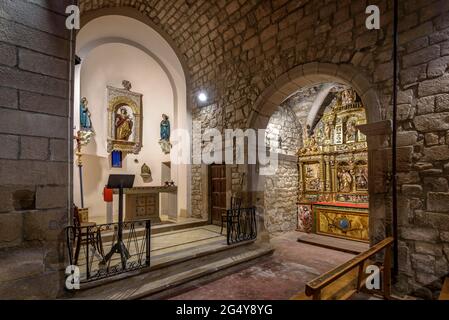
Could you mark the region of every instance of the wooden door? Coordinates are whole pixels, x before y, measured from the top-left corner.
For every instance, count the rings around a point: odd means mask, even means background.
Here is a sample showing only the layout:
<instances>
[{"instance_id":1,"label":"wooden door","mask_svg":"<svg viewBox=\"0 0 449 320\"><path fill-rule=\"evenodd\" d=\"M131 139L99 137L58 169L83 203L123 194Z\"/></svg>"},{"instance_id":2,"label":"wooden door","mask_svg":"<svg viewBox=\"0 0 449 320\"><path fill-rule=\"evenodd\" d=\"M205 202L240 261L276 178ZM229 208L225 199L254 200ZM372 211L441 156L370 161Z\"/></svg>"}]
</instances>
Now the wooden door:
<instances>
[{"instance_id":1,"label":"wooden door","mask_svg":"<svg viewBox=\"0 0 449 320\"><path fill-rule=\"evenodd\" d=\"M215 164L210 166L210 182L211 206L210 204L211 212L211 224L221 225L221 218L222 214L226 214L226 169L225 165L217 165Z\"/></svg>"}]
</instances>

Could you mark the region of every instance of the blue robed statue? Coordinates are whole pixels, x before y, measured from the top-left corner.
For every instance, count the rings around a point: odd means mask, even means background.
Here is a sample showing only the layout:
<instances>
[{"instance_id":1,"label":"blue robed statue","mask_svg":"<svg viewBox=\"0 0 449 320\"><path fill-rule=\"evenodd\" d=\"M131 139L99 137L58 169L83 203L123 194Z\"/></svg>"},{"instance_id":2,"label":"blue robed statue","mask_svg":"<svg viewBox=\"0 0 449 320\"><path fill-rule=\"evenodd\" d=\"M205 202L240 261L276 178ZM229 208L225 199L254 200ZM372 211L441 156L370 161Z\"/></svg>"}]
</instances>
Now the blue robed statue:
<instances>
[{"instance_id":1,"label":"blue robed statue","mask_svg":"<svg viewBox=\"0 0 449 320\"><path fill-rule=\"evenodd\" d=\"M170 124L169 117L165 114L162 115L163 119L160 124L160 134L161 140L168 141L170 141Z\"/></svg>"},{"instance_id":2,"label":"blue robed statue","mask_svg":"<svg viewBox=\"0 0 449 320\"><path fill-rule=\"evenodd\" d=\"M159 143L162 149L162 150L165 154L169 154L172 147L171 143L170 142L170 124L169 117L165 114L163 114L162 117L163 119L160 124L160 139Z\"/></svg>"},{"instance_id":3,"label":"blue robed statue","mask_svg":"<svg viewBox=\"0 0 449 320\"><path fill-rule=\"evenodd\" d=\"M87 106L88 104L88 102L86 98L84 96L81 100L80 105L80 129L83 130L91 130L92 128L91 115L89 110Z\"/></svg>"}]
</instances>

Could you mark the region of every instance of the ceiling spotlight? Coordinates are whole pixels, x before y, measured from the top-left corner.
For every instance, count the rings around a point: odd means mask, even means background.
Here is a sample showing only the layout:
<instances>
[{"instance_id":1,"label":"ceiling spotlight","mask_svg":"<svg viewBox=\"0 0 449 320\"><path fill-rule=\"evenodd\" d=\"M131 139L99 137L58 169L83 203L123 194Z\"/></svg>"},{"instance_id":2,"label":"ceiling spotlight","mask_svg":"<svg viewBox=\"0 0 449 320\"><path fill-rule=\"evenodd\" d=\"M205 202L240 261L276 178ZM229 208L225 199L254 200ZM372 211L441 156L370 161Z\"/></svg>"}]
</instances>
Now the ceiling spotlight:
<instances>
[{"instance_id":1,"label":"ceiling spotlight","mask_svg":"<svg viewBox=\"0 0 449 320\"><path fill-rule=\"evenodd\" d=\"M204 92L200 92L202 93L199 93L198 97L199 101L203 103L207 101L207 96Z\"/></svg>"}]
</instances>

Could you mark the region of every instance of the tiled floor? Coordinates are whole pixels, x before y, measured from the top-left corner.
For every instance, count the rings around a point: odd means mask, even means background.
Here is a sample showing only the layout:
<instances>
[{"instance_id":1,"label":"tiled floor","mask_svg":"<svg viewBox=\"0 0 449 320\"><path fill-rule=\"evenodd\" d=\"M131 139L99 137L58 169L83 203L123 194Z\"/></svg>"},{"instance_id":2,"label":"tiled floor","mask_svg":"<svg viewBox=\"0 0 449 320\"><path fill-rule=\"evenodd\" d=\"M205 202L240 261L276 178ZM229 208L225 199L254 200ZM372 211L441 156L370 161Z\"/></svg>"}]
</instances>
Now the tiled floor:
<instances>
[{"instance_id":1,"label":"tiled floor","mask_svg":"<svg viewBox=\"0 0 449 320\"><path fill-rule=\"evenodd\" d=\"M305 283L319 275L352 258L351 254L297 242L298 232L290 232L272 239L272 243L275 248L275 253L258 261L255 265L210 283L199 286L195 289L172 298L178 300L205 300L209 299L242 300L255 300L288 299L295 294L304 290Z\"/></svg>"}]
</instances>

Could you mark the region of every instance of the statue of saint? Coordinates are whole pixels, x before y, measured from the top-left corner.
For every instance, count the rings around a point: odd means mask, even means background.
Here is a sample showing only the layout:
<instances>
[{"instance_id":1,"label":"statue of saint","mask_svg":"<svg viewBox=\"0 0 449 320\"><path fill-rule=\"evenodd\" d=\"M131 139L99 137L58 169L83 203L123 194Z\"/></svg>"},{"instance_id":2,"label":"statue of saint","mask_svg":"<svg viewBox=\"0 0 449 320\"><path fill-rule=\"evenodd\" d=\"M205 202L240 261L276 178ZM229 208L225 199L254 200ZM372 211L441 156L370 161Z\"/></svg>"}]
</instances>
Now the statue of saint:
<instances>
[{"instance_id":1,"label":"statue of saint","mask_svg":"<svg viewBox=\"0 0 449 320\"><path fill-rule=\"evenodd\" d=\"M368 188L367 170L366 168L362 168L358 170L358 173L356 177L356 186L358 190L367 190Z\"/></svg>"},{"instance_id":2,"label":"statue of saint","mask_svg":"<svg viewBox=\"0 0 449 320\"><path fill-rule=\"evenodd\" d=\"M159 143L164 154L169 154L172 147L171 143L170 142L170 124L169 117L165 114L163 114L162 117L163 119L160 124L160 139Z\"/></svg>"},{"instance_id":3,"label":"statue of saint","mask_svg":"<svg viewBox=\"0 0 449 320\"><path fill-rule=\"evenodd\" d=\"M351 192L353 179L352 176L349 171L345 170L341 170L338 174L339 186L340 192Z\"/></svg>"},{"instance_id":4,"label":"statue of saint","mask_svg":"<svg viewBox=\"0 0 449 320\"><path fill-rule=\"evenodd\" d=\"M324 136L324 129L322 124L320 127L319 125L318 132L316 134L317 137L317 141L321 143L323 142L321 141L323 141L325 137Z\"/></svg>"},{"instance_id":5,"label":"statue of saint","mask_svg":"<svg viewBox=\"0 0 449 320\"><path fill-rule=\"evenodd\" d=\"M342 102L343 106L349 106L354 104L356 100L357 96L355 91L351 89L346 89L348 90L344 90L341 94Z\"/></svg>"},{"instance_id":6,"label":"statue of saint","mask_svg":"<svg viewBox=\"0 0 449 320\"><path fill-rule=\"evenodd\" d=\"M162 117L163 119L160 124L160 134L161 140L169 141L170 139L170 124L169 117L165 114L163 114Z\"/></svg>"},{"instance_id":7,"label":"statue of saint","mask_svg":"<svg viewBox=\"0 0 449 320\"><path fill-rule=\"evenodd\" d=\"M133 126L133 122L128 113L126 109L127 108L120 108L118 114L117 112L115 121L116 133L116 138L117 140L121 140L128 141L132 133Z\"/></svg>"},{"instance_id":8,"label":"statue of saint","mask_svg":"<svg viewBox=\"0 0 449 320\"><path fill-rule=\"evenodd\" d=\"M350 141L354 142L356 141L356 137L357 131L356 125L354 120L352 120L347 123L346 134L346 141Z\"/></svg>"},{"instance_id":9,"label":"statue of saint","mask_svg":"<svg viewBox=\"0 0 449 320\"><path fill-rule=\"evenodd\" d=\"M329 123L325 124L325 138L326 140L330 140L331 136L331 125L332 125L330 121Z\"/></svg>"},{"instance_id":10,"label":"statue of saint","mask_svg":"<svg viewBox=\"0 0 449 320\"><path fill-rule=\"evenodd\" d=\"M91 114L87 106L88 105L88 101L86 97L81 98L80 107L80 130L85 131L92 130Z\"/></svg>"}]
</instances>

